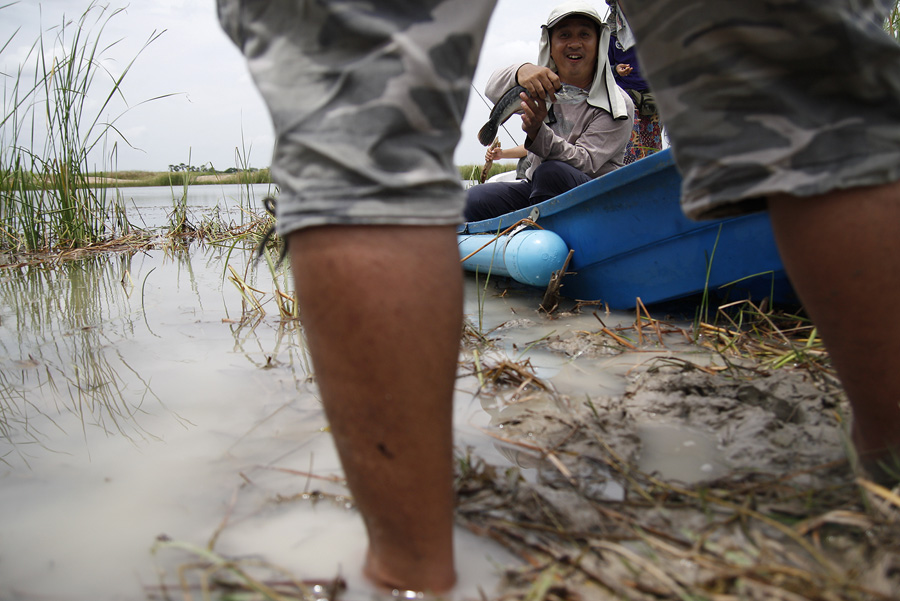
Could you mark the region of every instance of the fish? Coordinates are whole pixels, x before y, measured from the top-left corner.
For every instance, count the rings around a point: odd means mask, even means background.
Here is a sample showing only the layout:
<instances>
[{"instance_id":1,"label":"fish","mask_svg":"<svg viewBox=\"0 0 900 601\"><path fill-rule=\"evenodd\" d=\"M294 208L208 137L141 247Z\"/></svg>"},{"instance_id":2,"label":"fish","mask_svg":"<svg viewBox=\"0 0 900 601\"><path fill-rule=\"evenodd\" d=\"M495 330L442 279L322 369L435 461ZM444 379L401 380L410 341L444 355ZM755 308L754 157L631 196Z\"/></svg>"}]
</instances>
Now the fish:
<instances>
[{"instance_id":1,"label":"fish","mask_svg":"<svg viewBox=\"0 0 900 601\"><path fill-rule=\"evenodd\" d=\"M515 113L521 111L520 102L521 104L520 94L527 91L523 86L516 85L505 92L492 109L488 120L478 133L478 140L484 146L489 146L496 137L500 126L504 123ZM559 89L554 92L556 99L555 103L572 104L586 100L589 95L588 91L573 85L563 83Z\"/></svg>"},{"instance_id":2,"label":"fish","mask_svg":"<svg viewBox=\"0 0 900 601\"><path fill-rule=\"evenodd\" d=\"M481 171L479 179L479 183L483 184L486 180L494 160L487 159ZM491 145L491 149L495 149L500 147L500 143L499 138L495 138Z\"/></svg>"}]
</instances>

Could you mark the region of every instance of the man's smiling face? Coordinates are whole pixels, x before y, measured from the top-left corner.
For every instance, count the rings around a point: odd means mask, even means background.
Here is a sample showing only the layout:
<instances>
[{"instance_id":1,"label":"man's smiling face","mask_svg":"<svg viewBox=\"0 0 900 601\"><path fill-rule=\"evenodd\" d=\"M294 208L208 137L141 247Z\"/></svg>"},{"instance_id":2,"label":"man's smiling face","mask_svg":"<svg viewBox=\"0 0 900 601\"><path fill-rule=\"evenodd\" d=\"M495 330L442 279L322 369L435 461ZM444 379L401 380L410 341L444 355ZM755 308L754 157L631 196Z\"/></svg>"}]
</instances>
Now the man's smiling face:
<instances>
[{"instance_id":1,"label":"man's smiling face","mask_svg":"<svg viewBox=\"0 0 900 601\"><path fill-rule=\"evenodd\" d=\"M585 88L589 87L596 72L596 66L598 55L598 39L597 24L587 17L573 16L564 19L552 28L550 33L551 57L556 65L560 78L563 82Z\"/></svg>"}]
</instances>

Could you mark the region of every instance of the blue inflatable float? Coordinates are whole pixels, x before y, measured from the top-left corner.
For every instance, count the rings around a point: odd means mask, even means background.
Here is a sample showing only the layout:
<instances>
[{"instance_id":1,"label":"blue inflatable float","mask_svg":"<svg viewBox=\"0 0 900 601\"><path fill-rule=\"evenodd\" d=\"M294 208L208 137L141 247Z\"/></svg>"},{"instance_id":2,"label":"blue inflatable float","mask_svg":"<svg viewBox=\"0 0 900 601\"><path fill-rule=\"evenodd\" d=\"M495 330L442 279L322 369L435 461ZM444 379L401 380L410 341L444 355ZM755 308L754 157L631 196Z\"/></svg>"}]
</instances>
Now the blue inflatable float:
<instances>
[{"instance_id":1,"label":"blue inflatable float","mask_svg":"<svg viewBox=\"0 0 900 601\"><path fill-rule=\"evenodd\" d=\"M536 286L546 286L550 281L552 274L563 267L569 251L568 247L559 235L547 230L523 230L499 237L489 234L478 234L458 235L458 244L464 268L485 275L490 274L508 276L521 283Z\"/></svg>"}]
</instances>

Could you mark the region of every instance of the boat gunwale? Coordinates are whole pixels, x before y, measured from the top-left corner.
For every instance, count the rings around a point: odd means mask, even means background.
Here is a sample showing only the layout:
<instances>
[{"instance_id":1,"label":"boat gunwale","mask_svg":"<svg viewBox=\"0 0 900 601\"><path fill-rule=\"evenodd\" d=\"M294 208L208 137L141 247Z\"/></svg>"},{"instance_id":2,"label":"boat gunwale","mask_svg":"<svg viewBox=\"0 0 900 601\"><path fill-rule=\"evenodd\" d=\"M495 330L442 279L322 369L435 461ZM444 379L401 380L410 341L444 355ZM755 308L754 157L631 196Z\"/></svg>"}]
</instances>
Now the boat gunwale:
<instances>
[{"instance_id":1,"label":"boat gunwale","mask_svg":"<svg viewBox=\"0 0 900 601\"><path fill-rule=\"evenodd\" d=\"M457 234L470 234L489 233L494 234L511 226L524 219L529 219L536 209L540 217L535 222L539 224L540 218L560 213L626 186L648 176L674 166L674 160L669 149L665 149L650 156L601 176L556 196L531 206L485 220L462 223L457 230Z\"/></svg>"}]
</instances>

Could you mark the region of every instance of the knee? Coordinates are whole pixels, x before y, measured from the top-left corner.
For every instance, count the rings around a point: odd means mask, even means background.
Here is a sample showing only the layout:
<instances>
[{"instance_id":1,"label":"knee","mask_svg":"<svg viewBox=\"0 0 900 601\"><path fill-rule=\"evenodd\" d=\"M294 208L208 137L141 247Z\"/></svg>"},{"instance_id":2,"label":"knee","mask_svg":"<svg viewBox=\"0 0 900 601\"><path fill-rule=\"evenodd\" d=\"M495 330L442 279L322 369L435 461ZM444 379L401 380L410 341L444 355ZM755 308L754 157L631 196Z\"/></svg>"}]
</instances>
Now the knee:
<instances>
[{"instance_id":1,"label":"knee","mask_svg":"<svg viewBox=\"0 0 900 601\"><path fill-rule=\"evenodd\" d=\"M535 170L533 174L533 179L539 176L545 176L552 173L557 173L563 170L566 164L560 161L553 160L542 161Z\"/></svg>"},{"instance_id":2,"label":"knee","mask_svg":"<svg viewBox=\"0 0 900 601\"><path fill-rule=\"evenodd\" d=\"M582 173L579 169L568 163L560 160L549 160L541 163L535 171L544 170L545 172L560 173Z\"/></svg>"},{"instance_id":3,"label":"knee","mask_svg":"<svg viewBox=\"0 0 900 601\"><path fill-rule=\"evenodd\" d=\"M554 160L549 160L541 163L535 170L532 177L533 181L543 180L546 181L565 181L570 179L576 174L581 173L576 169L565 162Z\"/></svg>"},{"instance_id":4,"label":"knee","mask_svg":"<svg viewBox=\"0 0 900 601\"><path fill-rule=\"evenodd\" d=\"M516 185L506 183L487 183L474 186L468 190L464 214L464 220L469 221L476 221L493 218L508 212L516 206Z\"/></svg>"},{"instance_id":5,"label":"knee","mask_svg":"<svg viewBox=\"0 0 900 601\"><path fill-rule=\"evenodd\" d=\"M483 220L490 196L483 194L481 190L477 189L481 186L473 186L467 193L465 207L463 213L463 217L466 222Z\"/></svg>"}]
</instances>

